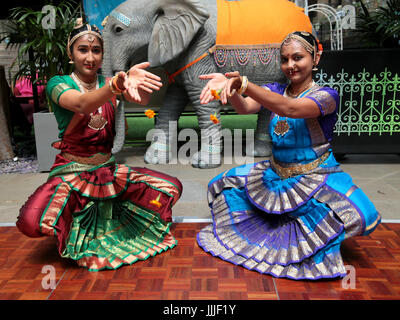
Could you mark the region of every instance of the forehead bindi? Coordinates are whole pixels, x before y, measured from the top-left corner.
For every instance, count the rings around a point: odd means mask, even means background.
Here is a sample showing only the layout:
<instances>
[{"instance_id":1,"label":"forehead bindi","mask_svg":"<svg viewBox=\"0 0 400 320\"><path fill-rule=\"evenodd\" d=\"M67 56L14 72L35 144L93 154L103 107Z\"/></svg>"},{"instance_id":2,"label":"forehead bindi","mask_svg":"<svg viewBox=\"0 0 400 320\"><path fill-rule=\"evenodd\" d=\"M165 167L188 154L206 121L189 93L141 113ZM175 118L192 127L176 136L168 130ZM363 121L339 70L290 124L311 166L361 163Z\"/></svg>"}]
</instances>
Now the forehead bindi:
<instances>
[{"instance_id":1,"label":"forehead bindi","mask_svg":"<svg viewBox=\"0 0 400 320\"><path fill-rule=\"evenodd\" d=\"M96 36L88 34L87 34L78 38L75 43L76 47L93 47L93 48L97 47L101 48L102 47L101 44L100 39Z\"/></svg>"},{"instance_id":2,"label":"forehead bindi","mask_svg":"<svg viewBox=\"0 0 400 320\"><path fill-rule=\"evenodd\" d=\"M295 40L291 40L288 44L283 45L281 48L281 56L287 57L291 56L300 55L304 56L308 54L310 54L304 47L301 43Z\"/></svg>"}]
</instances>

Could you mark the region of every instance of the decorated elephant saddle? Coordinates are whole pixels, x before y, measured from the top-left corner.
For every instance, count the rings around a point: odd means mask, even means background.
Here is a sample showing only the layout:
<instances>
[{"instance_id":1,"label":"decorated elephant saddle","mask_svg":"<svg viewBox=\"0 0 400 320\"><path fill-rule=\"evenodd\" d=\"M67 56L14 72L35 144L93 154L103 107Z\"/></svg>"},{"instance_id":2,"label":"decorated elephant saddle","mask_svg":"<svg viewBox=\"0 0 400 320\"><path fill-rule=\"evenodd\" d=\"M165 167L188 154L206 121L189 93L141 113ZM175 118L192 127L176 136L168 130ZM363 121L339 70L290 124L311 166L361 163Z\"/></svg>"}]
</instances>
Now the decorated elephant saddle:
<instances>
[{"instance_id":1,"label":"decorated elephant saddle","mask_svg":"<svg viewBox=\"0 0 400 320\"><path fill-rule=\"evenodd\" d=\"M239 64L243 65L258 58L262 64L267 64L276 53L286 35L295 31L305 31L312 32L312 26L308 16L304 14L304 9L297 6L292 2L285 0L247 0L235 1L217 0L217 30L216 43L214 55L216 62L219 67L223 67L231 59L236 59Z\"/></svg>"}]
</instances>

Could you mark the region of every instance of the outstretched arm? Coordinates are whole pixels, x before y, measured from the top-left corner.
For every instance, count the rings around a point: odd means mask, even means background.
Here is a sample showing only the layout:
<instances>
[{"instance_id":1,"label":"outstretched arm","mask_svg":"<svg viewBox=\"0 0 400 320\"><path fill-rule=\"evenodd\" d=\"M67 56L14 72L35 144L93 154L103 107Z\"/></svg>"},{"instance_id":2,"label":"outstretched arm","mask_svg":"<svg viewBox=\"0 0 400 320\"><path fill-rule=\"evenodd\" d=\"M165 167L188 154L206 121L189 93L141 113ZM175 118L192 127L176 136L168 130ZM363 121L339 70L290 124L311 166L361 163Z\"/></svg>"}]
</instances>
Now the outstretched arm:
<instances>
[{"instance_id":1,"label":"outstretched arm","mask_svg":"<svg viewBox=\"0 0 400 320\"><path fill-rule=\"evenodd\" d=\"M280 116L283 116L293 118L315 118L321 115L321 113L317 103L310 99L304 98L291 99L265 89L253 83L248 82L247 88L244 93L249 97L245 98L243 97L236 92L242 87L242 77L238 76L230 79L225 87L230 103L234 106L238 113L244 114L258 112L261 106L261 105Z\"/></svg>"},{"instance_id":2,"label":"outstretched arm","mask_svg":"<svg viewBox=\"0 0 400 320\"><path fill-rule=\"evenodd\" d=\"M93 112L101 105L107 102L114 94L111 89L108 83L106 85L96 90L89 92L83 93L79 91L74 89L66 91L62 93L59 99L59 105L64 108L72 111L76 113L89 114Z\"/></svg>"},{"instance_id":3,"label":"outstretched arm","mask_svg":"<svg viewBox=\"0 0 400 320\"><path fill-rule=\"evenodd\" d=\"M77 90L69 90L65 92L60 96L59 101L60 106L77 113L89 114L95 111L99 106L105 104L112 96L120 94L124 94L125 99L131 102L146 104L149 100L149 96L153 91L151 90L158 90L162 85L159 77L149 72L144 70L144 68L148 67L150 63L146 62L134 66L126 73L122 71L115 76L115 81L108 82L103 87L93 91L84 93Z\"/></svg>"}]
</instances>

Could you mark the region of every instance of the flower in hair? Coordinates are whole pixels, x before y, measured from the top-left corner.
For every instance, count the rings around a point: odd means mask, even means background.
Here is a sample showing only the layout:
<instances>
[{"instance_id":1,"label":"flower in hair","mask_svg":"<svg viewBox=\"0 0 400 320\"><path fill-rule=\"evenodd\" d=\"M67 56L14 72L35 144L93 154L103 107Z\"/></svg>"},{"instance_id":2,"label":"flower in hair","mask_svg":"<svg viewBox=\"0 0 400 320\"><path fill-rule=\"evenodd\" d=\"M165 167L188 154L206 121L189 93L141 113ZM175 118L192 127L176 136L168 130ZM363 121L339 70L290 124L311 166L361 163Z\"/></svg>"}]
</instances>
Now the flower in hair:
<instances>
[{"instance_id":1,"label":"flower in hair","mask_svg":"<svg viewBox=\"0 0 400 320\"><path fill-rule=\"evenodd\" d=\"M80 18L77 18L75 24L74 29L77 29L83 26L83 21L82 17L78 17Z\"/></svg>"},{"instance_id":2,"label":"flower in hair","mask_svg":"<svg viewBox=\"0 0 400 320\"><path fill-rule=\"evenodd\" d=\"M319 40L317 40L318 53L319 52L323 53L321 52L323 52L323 47Z\"/></svg>"}]
</instances>

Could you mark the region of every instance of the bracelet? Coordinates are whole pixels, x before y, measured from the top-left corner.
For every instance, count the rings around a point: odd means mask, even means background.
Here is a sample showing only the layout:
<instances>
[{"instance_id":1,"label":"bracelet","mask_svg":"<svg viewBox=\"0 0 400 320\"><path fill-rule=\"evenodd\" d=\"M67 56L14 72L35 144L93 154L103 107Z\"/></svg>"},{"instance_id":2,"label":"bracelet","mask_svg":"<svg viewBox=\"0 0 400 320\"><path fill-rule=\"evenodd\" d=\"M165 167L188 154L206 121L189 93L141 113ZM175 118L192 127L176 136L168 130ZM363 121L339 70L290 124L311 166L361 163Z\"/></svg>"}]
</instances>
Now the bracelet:
<instances>
[{"instance_id":1,"label":"bracelet","mask_svg":"<svg viewBox=\"0 0 400 320\"><path fill-rule=\"evenodd\" d=\"M112 77L109 81L109 85L110 89L113 94L118 95L124 92L124 90L122 90L118 87L116 83L117 77L118 76L116 76Z\"/></svg>"},{"instance_id":2,"label":"bracelet","mask_svg":"<svg viewBox=\"0 0 400 320\"><path fill-rule=\"evenodd\" d=\"M115 90L120 92L121 94L124 90L125 92L125 89L121 89L117 84L117 82L118 76L115 76L111 79L113 80L112 83Z\"/></svg>"},{"instance_id":3,"label":"bracelet","mask_svg":"<svg viewBox=\"0 0 400 320\"><path fill-rule=\"evenodd\" d=\"M113 80L112 77L109 81L109 87L111 91L114 95L118 95L122 92L120 92L114 89L113 84Z\"/></svg>"},{"instance_id":4,"label":"bracelet","mask_svg":"<svg viewBox=\"0 0 400 320\"><path fill-rule=\"evenodd\" d=\"M247 76L242 76L241 79L241 86L237 91L238 94L241 95L247 90L248 83L248 79Z\"/></svg>"}]
</instances>

